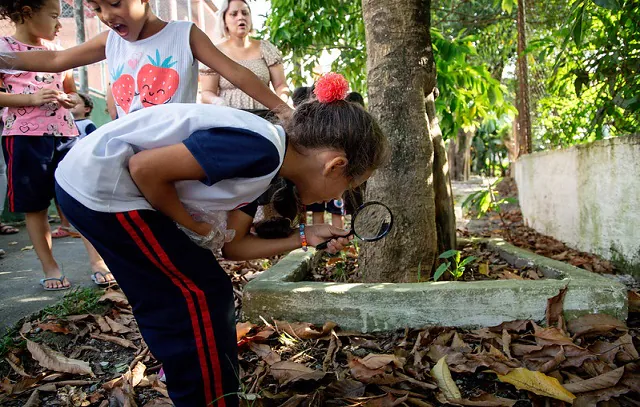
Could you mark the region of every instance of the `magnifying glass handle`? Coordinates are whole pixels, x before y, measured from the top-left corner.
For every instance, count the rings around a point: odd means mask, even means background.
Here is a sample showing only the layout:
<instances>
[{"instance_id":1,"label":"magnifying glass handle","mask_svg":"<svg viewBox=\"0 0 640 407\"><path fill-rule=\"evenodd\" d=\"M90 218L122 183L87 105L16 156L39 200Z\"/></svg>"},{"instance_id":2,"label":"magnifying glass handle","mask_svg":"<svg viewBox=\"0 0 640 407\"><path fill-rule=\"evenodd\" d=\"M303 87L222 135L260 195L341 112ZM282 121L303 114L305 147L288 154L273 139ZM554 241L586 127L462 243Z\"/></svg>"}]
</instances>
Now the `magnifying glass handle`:
<instances>
[{"instance_id":1,"label":"magnifying glass handle","mask_svg":"<svg viewBox=\"0 0 640 407\"><path fill-rule=\"evenodd\" d=\"M326 241L315 246L316 250L323 250L327 248L329 242L333 239L341 237L348 237L354 234L354 232L352 229L349 234L345 236L336 236L331 239L327 240Z\"/></svg>"}]
</instances>

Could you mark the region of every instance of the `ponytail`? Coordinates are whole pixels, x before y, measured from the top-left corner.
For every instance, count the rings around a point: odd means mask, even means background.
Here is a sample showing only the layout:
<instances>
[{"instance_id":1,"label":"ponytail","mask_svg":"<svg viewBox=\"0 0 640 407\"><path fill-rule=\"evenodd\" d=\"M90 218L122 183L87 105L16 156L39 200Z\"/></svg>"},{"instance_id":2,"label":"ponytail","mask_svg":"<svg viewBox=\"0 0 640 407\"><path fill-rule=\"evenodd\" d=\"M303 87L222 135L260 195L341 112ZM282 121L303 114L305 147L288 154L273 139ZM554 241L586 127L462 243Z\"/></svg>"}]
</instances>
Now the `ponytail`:
<instances>
[{"instance_id":1,"label":"ponytail","mask_svg":"<svg viewBox=\"0 0 640 407\"><path fill-rule=\"evenodd\" d=\"M294 232L293 227L297 224L300 213L305 214L305 212L300 210L300 205L295 186L291 181L285 180L284 186L276 191L273 198L273 203L275 211L282 217L276 217L261 221L255 224L255 229L256 233L260 238L271 239L288 237Z\"/></svg>"}]
</instances>

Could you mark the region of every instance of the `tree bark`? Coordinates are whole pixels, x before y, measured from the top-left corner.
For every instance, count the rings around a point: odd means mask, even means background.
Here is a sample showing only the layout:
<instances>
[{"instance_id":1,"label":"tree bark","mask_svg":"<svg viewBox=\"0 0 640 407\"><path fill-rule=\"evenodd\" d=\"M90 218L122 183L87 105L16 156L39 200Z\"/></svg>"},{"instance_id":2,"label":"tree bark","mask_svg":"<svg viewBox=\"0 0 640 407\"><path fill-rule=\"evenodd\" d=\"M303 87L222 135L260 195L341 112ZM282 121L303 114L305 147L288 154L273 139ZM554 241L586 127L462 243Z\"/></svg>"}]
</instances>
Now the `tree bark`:
<instances>
[{"instance_id":1,"label":"tree bark","mask_svg":"<svg viewBox=\"0 0 640 407\"><path fill-rule=\"evenodd\" d=\"M434 160L433 167L437 234L438 240L438 254L456 248L456 223L451 184L449 166L447 158L447 152L441 130L439 126L439 121L436 114L435 97L438 91L435 88L427 95L425 103L429 124L429 131L431 136L434 152Z\"/></svg>"},{"instance_id":2,"label":"tree bark","mask_svg":"<svg viewBox=\"0 0 640 407\"><path fill-rule=\"evenodd\" d=\"M430 41L430 0L363 0L363 11L368 52L367 61L369 108L389 138L392 151L390 162L376 172L367 185L366 198L386 202L394 213L394 225L389 236L377 242L363 244L360 258L366 281L387 282L417 282L419 269L428 275L434 266L438 248L437 241L435 199L433 173L434 154L426 113L424 91L435 86L435 67Z\"/></svg>"},{"instance_id":3,"label":"tree bark","mask_svg":"<svg viewBox=\"0 0 640 407\"><path fill-rule=\"evenodd\" d=\"M460 128L457 135L455 142L452 140L450 147L450 156L453 163L452 167L453 179L460 181L467 181L470 177L470 172L471 158L470 149L475 133L473 132L466 132L464 129Z\"/></svg>"},{"instance_id":4,"label":"tree bark","mask_svg":"<svg viewBox=\"0 0 640 407\"><path fill-rule=\"evenodd\" d=\"M76 42L78 45L84 43L86 40L85 34L84 13L84 7L83 0L74 0L74 15L76 27ZM82 66L78 68L79 76L79 91L83 93L88 94L88 72L86 66Z\"/></svg>"},{"instance_id":5,"label":"tree bark","mask_svg":"<svg viewBox=\"0 0 640 407\"><path fill-rule=\"evenodd\" d=\"M518 84L516 93L518 114L518 157L532 152L531 125L528 76L528 68L525 51L526 47L526 33L525 0L518 0L517 22L518 32L517 79Z\"/></svg>"}]
</instances>

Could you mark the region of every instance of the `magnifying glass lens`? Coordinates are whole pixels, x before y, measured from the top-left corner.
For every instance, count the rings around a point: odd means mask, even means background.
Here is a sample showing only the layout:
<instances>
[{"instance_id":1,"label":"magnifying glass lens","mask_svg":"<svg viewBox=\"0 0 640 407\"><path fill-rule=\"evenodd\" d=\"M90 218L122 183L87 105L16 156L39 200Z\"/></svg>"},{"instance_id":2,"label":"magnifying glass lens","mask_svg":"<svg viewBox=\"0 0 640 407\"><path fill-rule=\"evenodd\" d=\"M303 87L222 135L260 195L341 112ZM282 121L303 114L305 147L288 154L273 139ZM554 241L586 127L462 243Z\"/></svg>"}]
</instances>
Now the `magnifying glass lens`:
<instances>
[{"instance_id":1,"label":"magnifying glass lens","mask_svg":"<svg viewBox=\"0 0 640 407\"><path fill-rule=\"evenodd\" d=\"M376 203L372 203L361 207L361 208L354 217L352 227L356 236L365 241L374 241L386 235L390 230L392 223L392 215L390 210L385 205Z\"/></svg>"}]
</instances>

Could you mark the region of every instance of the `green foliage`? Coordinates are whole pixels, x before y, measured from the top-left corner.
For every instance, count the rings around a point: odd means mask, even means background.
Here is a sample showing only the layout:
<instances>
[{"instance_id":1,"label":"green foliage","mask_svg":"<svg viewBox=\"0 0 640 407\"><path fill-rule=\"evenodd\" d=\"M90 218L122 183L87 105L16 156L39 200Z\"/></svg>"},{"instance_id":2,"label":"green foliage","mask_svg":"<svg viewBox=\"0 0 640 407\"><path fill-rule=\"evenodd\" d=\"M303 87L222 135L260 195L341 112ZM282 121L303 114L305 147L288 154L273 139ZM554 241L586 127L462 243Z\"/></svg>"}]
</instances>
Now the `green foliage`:
<instances>
[{"instance_id":1,"label":"green foliage","mask_svg":"<svg viewBox=\"0 0 640 407\"><path fill-rule=\"evenodd\" d=\"M476 257L472 256L467 257L461 261L461 252L457 250L448 250L439 255L439 259L453 259L450 261L440 264L433 276L434 281L438 281L447 270L455 281L459 280L464 274L467 265L476 259Z\"/></svg>"},{"instance_id":2,"label":"green foliage","mask_svg":"<svg viewBox=\"0 0 640 407\"><path fill-rule=\"evenodd\" d=\"M364 25L360 1L324 0L271 0L271 10L266 21L262 35L272 41L284 55L286 61L292 64L294 68L289 78L295 87L308 83L323 51L338 51L339 55L332 65L332 69L345 75L353 90L366 93L366 54Z\"/></svg>"},{"instance_id":3,"label":"green foliage","mask_svg":"<svg viewBox=\"0 0 640 407\"><path fill-rule=\"evenodd\" d=\"M471 129L476 128L486 121L515 111L512 105L506 101L503 95L506 90L498 80L494 79L488 69L483 65L474 63L473 57L477 55L474 43L477 39L475 36L465 35L463 31L458 38L446 39L443 34L436 29L432 29L432 39L436 62L438 77L437 85L441 95L436 100L436 107L441 120L440 125L444 139L454 138L460 128Z\"/></svg>"},{"instance_id":4,"label":"green foliage","mask_svg":"<svg viewBox=\"0 0 640 407\"><path fill-rule=\"evenodd\" d=\"M469 195L461 205L464 208L468 211L473 209L477 214L477 218L480 218L490 211L501 213L501 205L517 203L514 198L505 198L497 199L498 193L495 188L503 179L499 178L491 184L485 189L480 190Z\"/></svg>"},{"instance_id":5,"label":"green foliage","mask_svg":"<svg viewBox=\"0 0 640 407\"><path fill-rule=\"evenodd\" d=\"M39 318L43 319L49 316L60 318L73 315L98 312L103 306L98 303L98 300L102 297L103 291L93 288L76 288L68 292L63 298L63 299L52 305L47 307L38 314Z\"/></svg>"},{"instance_id":6,"label":"green foliage","mask_svg":"<svg viewBox=\"0 0 640 407\"><path fill-rule=\"evenodd\" d=\"M640 59L640 8L636 0L573 0L568 11L568 22L543 37L530 43L529 51L536 59L549 79L546 83L547 94L538 100L534 109L536 144L537 149L567 146L580 142L587 142L610 136L633 133L640 130L640 71L637 64Z\"/></svg>"}]
</instances>

